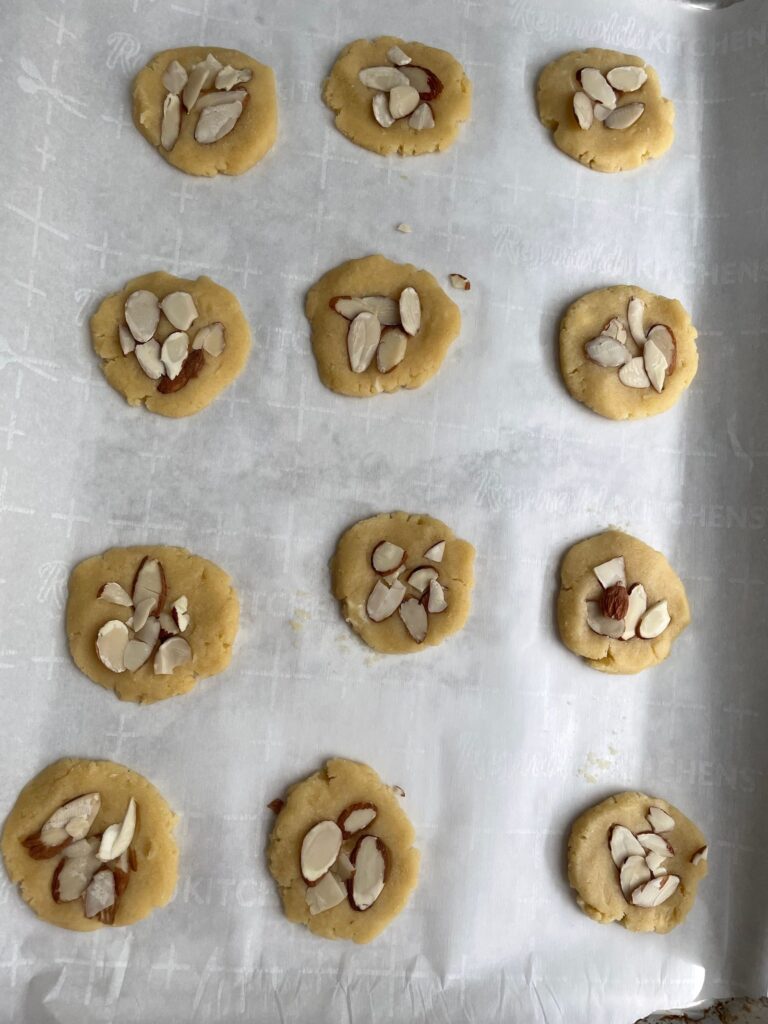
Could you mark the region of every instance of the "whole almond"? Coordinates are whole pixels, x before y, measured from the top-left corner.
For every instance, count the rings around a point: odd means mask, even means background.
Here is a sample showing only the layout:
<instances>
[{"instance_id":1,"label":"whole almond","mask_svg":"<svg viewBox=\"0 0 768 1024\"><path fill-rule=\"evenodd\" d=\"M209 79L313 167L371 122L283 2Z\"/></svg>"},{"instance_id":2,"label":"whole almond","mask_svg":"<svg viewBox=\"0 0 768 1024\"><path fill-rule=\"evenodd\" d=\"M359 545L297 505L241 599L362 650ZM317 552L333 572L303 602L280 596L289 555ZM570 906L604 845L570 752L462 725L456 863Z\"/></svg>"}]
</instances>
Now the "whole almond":
<instances>
[{"instance_id":1,"label":"whole almond","mask_svg":"<svg viewBox=\"0 0 768 1024\"><path fill-rule=\"evenodd\" d=\"M617 620L624 620L628 609L629 599L627 588L621 584L617 583L605 590L602 599L602 611L605 616Z\"/></svg>"}]
</instances>

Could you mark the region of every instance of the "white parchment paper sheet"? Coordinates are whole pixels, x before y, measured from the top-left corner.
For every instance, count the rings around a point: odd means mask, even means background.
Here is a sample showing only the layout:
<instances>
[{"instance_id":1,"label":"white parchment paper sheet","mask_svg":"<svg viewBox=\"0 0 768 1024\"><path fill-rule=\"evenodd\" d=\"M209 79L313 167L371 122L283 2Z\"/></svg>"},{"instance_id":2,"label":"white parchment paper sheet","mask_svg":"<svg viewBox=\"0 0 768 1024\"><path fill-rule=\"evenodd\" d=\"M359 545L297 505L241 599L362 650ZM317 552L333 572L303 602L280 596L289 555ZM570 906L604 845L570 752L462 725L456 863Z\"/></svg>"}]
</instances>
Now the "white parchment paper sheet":
<instances>
[{"instance_id":1,"label":"white parchment paper sheet","mask_svg":"<svg viewBox=\"0 0 768 1024\"><path fill-rule=\"evenodd\" d=\"M2 876L0 884L0 1020L33 1022L300 1021L626 1024L647 1013L708 996L766 992L766 581L768 577L766 359L768 43L766 4L753 0L714 14L659 0L500 2L301 0L35 0L2 6L2 257L0 261L0 808L5 815L25 781L60 755L111 757L147 774L180 813L181 876L174 903L134 929L78 936L39 923ZM67 573L78 560L114 544L181 543L230 570L243 598L242 628L231 670L184 698L145 708L120 703L82 677L68 659L62 623ZM324 942L284 920L263 854L272 819L265 804L332 754L362 759L405 790L424 859L420 886L405 913L371 947ZM87 337L87 318L102 296L149 269L210 275L240 295L256 340L246 373L211 409L175 423L129 408L104 384ZM420 391L365 401L340 398L318 384L301 307L306 288L338 261L376 251L446 274L469 275L473 290L459 296L465 326L438 377ZM478 546L478 581L472 617L461 637L413 658L377 659L347 630L329 594L327 562L339 533L360 516L397 508L436 514ZM686 924L668 936L638 936L592 923L577 910L564 878L564 844L571 819L585 807L624 787L665 795L698 822L711 840L711 873ZM280 87L280 142L262 164L240 179L193 180L166 165L130 125L130 80L156 50L189 42L237 46L274 66ZM556 327L566 305L584 291L627 281L682 299L700 329L701 372L676 410L650 421L615 425L569 399L556 371ZM559 560L568 544L615 523L663 550L687 584L695 620L663 667L631 679L592 673L558 643L552 614ZM454 51L475 81L475 111L458 144L443 156L388 161L356 148L334 130L319 85L345 42L388 31ZM560 154L535 116L534 81L543 64L562 52L594 44L640 53L656 67L678 113L674 149L638 173L596 175Z\"/></svg>"}]
</instances>

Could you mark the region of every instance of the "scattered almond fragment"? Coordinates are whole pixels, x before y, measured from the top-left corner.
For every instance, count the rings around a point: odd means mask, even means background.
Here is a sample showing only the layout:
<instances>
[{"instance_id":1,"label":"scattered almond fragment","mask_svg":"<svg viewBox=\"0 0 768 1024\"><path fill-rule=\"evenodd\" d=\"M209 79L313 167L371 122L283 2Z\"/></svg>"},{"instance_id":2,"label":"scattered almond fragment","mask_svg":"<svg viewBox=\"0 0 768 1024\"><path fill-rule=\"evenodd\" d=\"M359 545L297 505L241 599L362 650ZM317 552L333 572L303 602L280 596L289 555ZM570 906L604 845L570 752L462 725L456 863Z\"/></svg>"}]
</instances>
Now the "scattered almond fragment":
<instances>
[{"instance_id":1,"label":"scattered almond fragment","mask_svg":"<svg viewBox=\"0 0 768 1024\"><path fill-rule=\"evenodd\" d=\"M654 832L637 833L637 839L646 851L650 853L655 853L664 858L668 858L674 856L675 850L668 841L662 836Z\"/></svg>"},{"instance_id":2,"label":"scattered almond fragment","mask_svg":"<svg viewBox=\"0 0 768 1024\"><path fill-rule=\"evenodd\" d=\"M400 66L410 64L412 60L400 47L396 45L389 49L387 53L388 59L394 64Z\"/></svg>"},{"instance_id":3,"label":"scattered almond fragment","mask_svg":"<svg viewBox=\"0 0 768 1024\"><path fill-rule=\"evenodd\" d=\"M667 627L670 623L671 619L668 609L668 603L665 599L658 602L648 609L639 622L638 631L638 635L645 639L653 639L659 636Z\"/></svg>"},{"instance_id":4,"label":"scattered almond fragment","mask_svg":"<svg viewBox=\"0 0 768 1024\"><path fill-rule=\"evenodd\" d=\"M438 572L434 567L428 566L423 566L415 569L410 573L407 581L409 585L421 595L429 587L430 581L438 579Z\"/></svg>"},{"instance_id":5,"label":"scattered almond fragment","mask_svg":"<svg viewBox=\"0 0 768 1024\"><path fill-rule=\"evenodd\" d=\"M581 69L578 76L583 90L591 99L613 109L616 105L616 95L606 79L598 69L588 67Z\"/></svg>"},{"instance_id":6,"label":"scattered almond fragment","mask_svg":"<svg viewBox=\"0 0 768 1024\"><path fill-rule=\"evenodd\" d=\"M657 806L650 806L647 819L654 832L659 833L663 833L673 830L675 826L674 818L663 809Z\"/></svg>"},{"instance_id":7,"label":"scattered almond fragment","mask_svg":"<svg viewBox=\"0 0 768 1024\"><path fill-rule=\"evenodd\" d=\"M428 614L438 614L446 610L448 603L445 597L444 589L437 579L432 579L429 584L426 606Z\"/></svg>"},{"instance_id":8,"label":"scattered almond fragment","mask_svg":"<svg viewBox=\"0 0 768 1024\"><path fill-rule=\"evenodd\" d=\"M97 855L99 859L104 862L117 859L125 852L132 843L135 833L137 821L137 807L135 799L131 796L122 822L108 826L102 835Z\"/></svg>"},{"instance_id":9,"label":"scattered almond fragment","mask_svg":"<svg viewBox=\"0 0 768 1024\"><path fill-rule=\"evenodd\" d=\"M228 91L232 89L233 87L250 81L252 77L252 73L251 69L236 69L229 65L225 65L217 74L214 82L216 89Z\"/></svg>"},{"instance_id":10,"label":"scattered almond fragment","mask_svg":"<svg viewBox=\"0 0 768 1024\"><path fill-rule=\"evenodd\" d=\"M708 847L706 844L694 853L691 858L691 863L695 866L703 862L706 862L708 858Z\"/></svg>"},{"instance_id":11,"label":"scattered almond fragment","mask_svg":"<svg viewBox=\"0 0 768 1024\"><path fill-rule=\"evenodd\" d=\"M363 85L386 93L399 86L407 86L411 83L402 72L396 68L387 66L379 66L360 70L358 77Z\"/></svg>"},{"instance_id":12,"label":"scattered almond fragment","mask_svg":"<svg viewBox=\"0 0 768 1024\"><path fill-rule=\"evenodd\" d=\"M637 122L644 112L645 107L644 103L634 102L619 107L612 111L606 118L604 122L605 128L623 130L631 126Z\"/></svg>"},{"instance_id":13,"label":"scattered almond fragment","mask_svg":"<svg viewBox=\"0 0 768 1024\"><path fill-rule=\"evenodd\" d=\"M422 99L428 102L438 97L443 90L443 83L434 72L426 68L412 64L401 67L401 72L407 80L417 91Z\"/></svg>"},{"instance_id":14,"label":"scattered almond fragment","mask_svg":"<svg viewBox=\"0 0 768 1024\"><path fill-rule=\"evenodd\" d=\"M625 625L624 620L618 620L605 616L602 612L601 602L595 601L586 601L586 616L587 624L592 631L600 635L615 639L620 639L625 629Z\"/></svg>"},{"instance_id":15,"label":"scattered almond fragment","mask_svg":"<svg viewBox=\"0 0 768 1024\"><path fill-rule=\"evenodd\" d=\"M446 542L444 541L439 541L433 545L424 552L424 557L434 562L439 563L442 561L444 555Z\"/></svg>"},{"instance_id":16,"label":"scattered almond fragment","mask_svg":"<svg viewBox=\"0 0 768 1024\"><path fill-rule=\"evenodd\" d=\"M84 898L84 913L87 918L99 917L104 923L112 923L114 916L114 908L116 900L116 892L115 879L112 871L107 868L103 868L94 874L85 891Z\"/></svg>"},{"instance_id":17,"label":"scattered almond fragment","mask_svg":"<svg viewBox=\"0 0 768 1024\"><path fill-rule=\"evenodd\" d=\"M625 386L640 389L650 387L650 381L645 370L643 357L641 356L631 358L619 371L619 379Z\"/></svg>"},{"instance_id":18,"label":"scattered almond fragment","mask_svg":"<svg viewBox=\"0 0 768 1024\"><path fill-rule=\"evenodd\" d=\"M627 610L624 616L625 626L625 631L622 635L621 640L627 640L636 637L637 627L640 619L645 612L647 607L647 596L644 587L640 584L635 584L628 593L628 599Z\"/></svg>"},{"instance_id":19,"label":"scattered almond fragment","mask_svg":"<svg viewBox=\"0 0 768 1024\"><path fill-rule=\"evenodd\" d=\"M449 276L449 281L454 289L467 291L471 289L471 283L467 277L462 274L456 273L451 273Z\"/></svg>"},{"instance_id":20,"label":"scattered almond fragment","mask_svg":"<svg viewBox=\"0 0 768 1024\"><path fill-rule=\"evenodd\" d=\"M635 91L641 87L647 80L647 73L642 67L636 66L619 66L609 71L606 76L608 82L615 89L621 92L630 92Z\"/></svg>"},{"instance_id":21,"label":"scattered almond fragment","mask_svg":"<svg viewBox=\"0 0 768 1024\"><path fill-rule=\"evenodd\" d=\"M201 112L195 130L195 140L201 144L211 144L218 141L224 137L233 129L243 110L243 104L238 101L234 101L204 108Z\"/></svg>"},{"instance_id":22,"label":"scattered almond fragment","mask_svg":"<svg viewBox=\"0 0 768 1024\"><path fill-rule=\"evenodd\" d=\"M659 394L663 389L667 371L667 362L664 356L653 340L648 337L643 349L643 354L644 368L652 386Z\"/></svg>"},{"instance_id":23,"label":"scattered almond fragment","mask_svg":"<svg viewBox=\"0 0 768 1024\"><path fill-rule=\"evenodd\" d=\"M385 128L389 128L395 123L395 119L390 111L388 93L380 92L374 95L372 101L372 109L374 117L378 124Z\"/></svg>"},{"instance_id":24,"label":"scattered almond fragment","mask_svg":"<svg viewBox=\"0 0 768 1024\"><path fill-rule=\"evenodd\" d=\"M398 608L399 615L412 639L418 644L423 642L428 632L428 619L426 610L419 600L412 598L408 598Z\"/></svg>"},{"instance_id":25,"label":"scattered almond fragment","mask_svg":"<svg viewBox=\"0 0 768 1024\"><path fill-rule=\"evenodd\" d=\"M154 603L151 614L157 614L161 609L165 599L167 588L165 573L161 563L158 559L145 556L139 565L133 585L133 603L135 607L148 598L154 598Z\"/></svg>"},{"instance_id":26,"label":"scattered almond fragment","mask_svg":"<svg viewBox=\"0 0 768 1024\"><path fill-rule=\"evenodd\" d=\"M594 118L594 110L593 103L589 96L583 91L577 91L573 97L573 107L576 118L580 128L586 130L592 126Z\"/></svg>"},{"instance_id":27,"label":"scattered almond fragment","mask_svg":"<svg viewBox=\"0 0 768 1024\"><path fill-rule=\"evenodd\" d=\"M110 603L127 607L131 607L133 603L131 597L119 583L113 582L107 582L101 589L97 598L106 601Z\"/></svg>"},{"instance_id":28,"label":"scattered almond fragment","mask_svg":"<svg viewBox=\"0 0 768 1024\"><path fill-rule=\"evenodd\" d=\"M186 332L198 316L198 311L192 295L184 291L178 291L167 294L160 302L160 309L176 330Z\"/></svg>"},{"instance_id":29,"label":"scattered almond fragment","mask_svg":"<svg viewBox=\"0 0 768 1024\"><path fill-rule=\"evenodd\" d=\"M412 229L410 225L406 223L401 223L397 225L397 230L402 233L411 233Z\"/></svg>"},{"instance_id":30,"label":"scattered almond fragment","mask_svg":"<svg viewBox=\"0 0 768 1024\"><path fill-rule=\"evenodd\" d=\"M168 378L173 381L178 376L189 353L189 337L184 331L176 331L167 336L161 347L160 357Z\"/></svg>"}]
</instances>

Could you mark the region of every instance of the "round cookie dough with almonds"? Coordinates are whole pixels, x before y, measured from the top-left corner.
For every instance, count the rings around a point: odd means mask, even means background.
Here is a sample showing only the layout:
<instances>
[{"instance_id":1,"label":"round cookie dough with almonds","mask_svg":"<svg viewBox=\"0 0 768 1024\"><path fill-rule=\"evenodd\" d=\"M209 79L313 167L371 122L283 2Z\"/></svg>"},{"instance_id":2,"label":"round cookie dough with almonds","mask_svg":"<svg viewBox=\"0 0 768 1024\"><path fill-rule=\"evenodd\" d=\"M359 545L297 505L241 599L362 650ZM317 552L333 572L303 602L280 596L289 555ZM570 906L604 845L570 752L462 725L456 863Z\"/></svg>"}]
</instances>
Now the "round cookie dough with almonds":
<instances>
[{"instance_id":1,"label":"round cookie dough with almonds","mask_svg":"<svg viewBox=\"0 0 768 1024\"><path fill-rule=\"evenodd\" d=\"M321 937L366 943L378 936L406 905L417 883L420 854L414 847L414 828L400 805L397 789L386 785L370 767L347 759L329 759L324 768L290 788L280 807L270 838L268 853L270 870L278 885L286 918L304 925Z\"/></svg>"},{"instance_id":2,"label":"round cookie dough with almonds","mask_svg":"<svg viewBox=\"0 0 768 1024\"><path fill-rule=\"evenodd\" d=\"M703 834L682 812L664 800L637 792L625 792L609 798L582 814L573 825L568 844L568 877L570 885L575 891L578 905L589 917L600 923L618 922L630 931L667 933L683 921L693 905L699 882L706 876L708 848Z\"/></svg>"},{"instance_id":3,"label":"round cookie dough with almonds","mask_svg":"<svg viewBox=\"0 0 768 1024\"><path fill-rule=\"evenodd\" d=\"M274 144L277 133L277 99L274 73L271 69L238 50L192 46L158 52L137 75L133 87L133 120L138 129L168 163L185 172L196 176L239 175L260 161Z\"/></svg>"},{"instance_id":4,"label":"round cookie dough with almonds","mask_svg":"<svg viewBox=\"0 0 768 1024\"><path fill-rule=\"evenodd\" d=\"M555 143L563 152L596 171L615 172L633 169L662 154L671 146L674 136L673 125L675 112L672 102L662 96L661 87L656 71L637 56L610 50L593 48L588 50L568 53L547 65L540 75L537 88L537 100L540 119L545 126L553 130Z\"/></svg>"},{"instance_id":5,"label":"round cookie dough with almonds","mask_svg":"<svg viewBox=\"0 0 768 1024\"><path fill-rule=\"evenodd\" d=\"M332 593L339 600L343 617L368 646L382 653L406 654L439 644L463 628L469 614L474 577L475 548L468 542L457 538L445 523L425 515L412 515L402 512L391 512L360 521L342 534L331 562Z\"/></svg>"},{"instance_id":6,"label":"round cookie dough with almonds","mask_svg":"<svg viewBox=\"0 0 768 1024\"><path fill-rule=\"evenodd\" d=\"M177 819L164 798L148 780L128 768L112 762L68 758L50 765L23 788L5 824L0 845L10 881L19 886L22 897L40 918L52 924L75 931L93 931L106 925L123 926L134 924L171 900L177 883L178 851L173 835Z\"/></svg>"},{"instance_id":7,"label":"round cookie dough with almonds","mask_svg":"<svg viewBox=\"0 0 768 1024\"><path fill-rule=\"evenodd\" d=\"M109 384L133 406L142 404L151 412L174 418L190 416L206 407L239 376L245 366L251 346L250 330L237 298L225 288L203 275L195 280L178 278L163 272L155 272L130 280L122 290L107 297L91 317L90 330L94 350L102 361L101 368Z\"/></svg>"},{"instance_id":8,"label":"round cookie dough with almonds","mask_svg":"<svg viewBox=\"0 0 768 1024\"><path fill-rule=\"evenodd\" d=\"M77 666L94 682L114 693L119 699L140 703L151 703L188 692L202 679L220 673L229 665L239 622L239 601L228 574L213 563L180 547L141 546L112 549L79 563L70 575L66 622L70 652Z\"/></svg>"},{"instance_id":9,"label":"round cookie dough with almonds","mask_svg":"<svg viewBox=\"0 0 768 1024\"><path fill-rule=\"evenodd\" d=\"M323 99L335 115L335 123L340 132L357 145L380 154L418 155L447 149L457 137L461 124L469 118L471 110L472 86L460 63L450 53L416 42L406 42L391 35L371 40L360 39L348 45L339 56L324 84Z\"/></svg>"},{"instance_id":10,"label":"round cookie dough with almonds","mask_svg":"<svg viewBox=\"0 0 768 1024\"><path fill-rule=\"evenodd\" d=\"M354 397L369 397L380 393L420 387L438 371L450 346L460 332L461 316L457 305L447 296L433 275L412 265L395 263L379 255L349 261L326 273L310 290L306 298L305 311L311 326L311 342L320 378L327 387L338 393Z\"/></svg>"},{"instance_id":11,"label":"round cookie dough with almonds","mask_svg":"<svg viewBox=\"0 0 768 1024\"><path fill-rule=\"evenodd\" d=\"M633 285L619 285L584 294L569 307L562 320L559 339L560 367L566 387L572 396L602 416L616 420L643 418L661 413L672 407L692 382L698 369L697 332L680 301L659 296Z\"/></svg>"},{"instance_id":12,"label":"round cookie dough with almonds","mask_svg":"<svg viewBox=\"0 0 768 1024\"><path fill-rule=\"evenodd\" d=\"M674 641L690 622L690 611L684 586L663 555L638 539L619 531L611 530L575 544L567 553L562 564L557 610L561 639L570 650L584 658L589 666L600 671L617 674L633 674L658 664L668 657Z\"/></svg>"}]
</instances>

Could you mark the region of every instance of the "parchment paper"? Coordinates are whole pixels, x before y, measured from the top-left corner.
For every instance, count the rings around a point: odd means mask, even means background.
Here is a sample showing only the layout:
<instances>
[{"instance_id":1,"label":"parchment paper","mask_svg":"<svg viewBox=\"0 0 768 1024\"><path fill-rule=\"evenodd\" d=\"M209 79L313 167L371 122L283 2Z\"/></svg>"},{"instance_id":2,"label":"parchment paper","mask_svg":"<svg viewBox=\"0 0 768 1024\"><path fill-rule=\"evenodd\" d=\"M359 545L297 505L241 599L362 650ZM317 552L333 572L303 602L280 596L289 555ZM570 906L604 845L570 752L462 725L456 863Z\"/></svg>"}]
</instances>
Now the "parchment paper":
<instances>
[{"instance_id":1,"label":"parchment paper","mask_svg":"<svg viewBox=\"0 0 768 1024\"><path fill-rule=\"evenodd\" d=\"M39 923L4 877L0 885L0 1020L40 1022L421 1022L617 1024L705 997L766 993L766 593L768 542L766 361L768 37L766 4L750 0L714 14L662 0L354 3L349 0L36 1L2 6L2 237L0 325L0 811L7 813L23 783L58 756L111 757L148 775L180 813L181 876L174 903L133 929L75 936ZM243 598L242 628L231 670L185 697L146 708L121 703L80 675L67 656L62 620L67 573L77 561L111 544L180 543L229 569ZM320 940L285 920L263 856L272 818L265 804L332 754L362 759L404 790L424 858L420 885L407 910L374 945L359 948ZM253 328L255 348L244 376L207 412L175 423L129 408L103 381L87 337L87 318L102 296L154 267L191 277L204 271L239 295ZM464 329L437 378L420 391L359 402L326 392L315 374L301 302L312 280L341 260L373 252L472 280L472 292L459 295ZM359 517L390 509L432 512L478 546L478 582L471 619L460 637L409 658L375 658L345 627L330 595L327 562L340 532ZM593 923L577 910L564 876L564 842L572 819L585 807L625 787L667 796L701 826L711 841L711 873L687 922L669 936L635 935ZM195 180L168 167L130 125L132 75L159 49L189 42L237 46L274 66L280 87L280 141L261 165L239 179ZM568 398L556 369L556 326L567 304L588 289L628 281L683 300L700 330L701 367L694 385L672 413L632 425L604 421ZM570 543L614 523L664 551L685 581L695 618L664 666L630 679L592 673L558 643L553 614L559 560ZM319 89L340 47L352 39L388 31L444 47L462 59L475 84L475 112L458 145L442 156L390 161L357 149L334 130ZM638 52L656 67L678 110L676 143L664 158L632 174L592 174L559 152L535 115L534 82L543 64L564 51L591 44Z\"/></svg>"}]
</instances>

